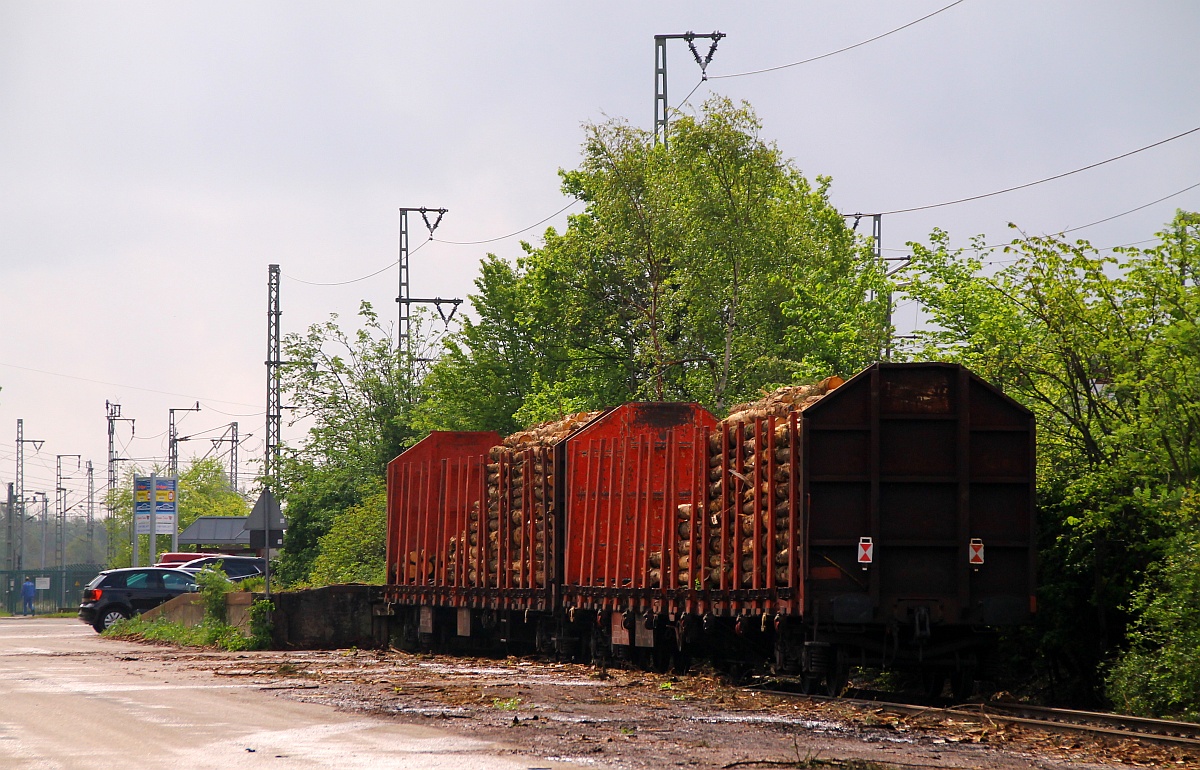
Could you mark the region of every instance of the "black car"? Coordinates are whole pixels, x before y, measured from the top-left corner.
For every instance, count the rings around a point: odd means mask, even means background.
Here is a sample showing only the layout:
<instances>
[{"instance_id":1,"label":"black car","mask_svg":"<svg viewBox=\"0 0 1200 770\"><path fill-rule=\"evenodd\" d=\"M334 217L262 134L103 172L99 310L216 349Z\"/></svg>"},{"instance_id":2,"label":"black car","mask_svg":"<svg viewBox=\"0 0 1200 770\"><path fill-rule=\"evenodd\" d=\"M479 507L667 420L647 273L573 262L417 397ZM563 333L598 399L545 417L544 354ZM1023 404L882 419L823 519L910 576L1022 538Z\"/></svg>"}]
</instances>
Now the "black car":
<instances>
[{"instance_id":1,"label":"black car","mask_svg":"<svg viewBox=\"0 0 1200 770\"><path fill-rule=\"evenodd\" d=\"M229 580L236 582L252 577L263 575L266 568L265 559L256 557L214 555L200 558L178 565L177 569L195 574L205 567L216 566L224 571Z\"/></svg>"},{"instance_id":2,"label":"black car","mask_svg":"<svg viewBox=\"0 0 1200 770\"><path fill-rule=\"evenodd\" d=\"M80 620L93 626L97 632L102 632L118 620L131 617L153 608L183 593L195 591L197 586L194 576L183 570L151 567L139 567L108 570L101 573L88 584L84 590L78 616Z\"/></svg>"}]
</instances>

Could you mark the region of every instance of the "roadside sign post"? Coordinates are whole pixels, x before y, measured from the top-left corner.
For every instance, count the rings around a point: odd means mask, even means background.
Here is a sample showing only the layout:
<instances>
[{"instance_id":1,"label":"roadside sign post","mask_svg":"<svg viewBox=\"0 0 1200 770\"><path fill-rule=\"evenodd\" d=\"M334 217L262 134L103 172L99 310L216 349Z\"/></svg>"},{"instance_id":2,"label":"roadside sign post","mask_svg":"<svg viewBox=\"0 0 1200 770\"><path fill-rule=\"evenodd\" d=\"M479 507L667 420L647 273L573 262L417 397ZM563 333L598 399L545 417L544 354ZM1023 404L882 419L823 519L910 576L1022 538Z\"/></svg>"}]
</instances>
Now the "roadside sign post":
<instances>
[{"instance_id":1,"label":"roadside sign post","mask_svg":"<svg viewBox=\"0 0 1200 770\"><path fill-rule=\"evenodd\" d=\"M265 596L270 599L270 560L271 550L282 547L286 523L277 500L269 489L264 489L254 506L246 522L245 529L249 532L251 548L264 550L265 564Z\"/></svg>"},{"instance_id":2,"label":"roadside sign post","mask_svg":"<svg viewBox=\"0 0 1200 770\"><path fill-rule=\"evenodd\" d=\"M157 538L159 534L170 534L172 539L171 550L178 550L178 481L176 477L161 477L153 473L149 476L134 476L134 498L135 522L132 566L140 566L139 536L145 534L149 536L147 566L153 565L157 557Z\"/></svg>"},{"instance_id":3,"label":"roadside sign post","mask_svg":"<svg viewBox=\"0 0 1200 770\"><path fill-rule=\"evenodd\" d=\"M157 537L158 533L157 528L157 475L152 473L148 480L150 499L149 531L148 546L146 555L147 561L147 566L151 566L157 561Z\"/></svg>"},{"instance_id":4,"label":"roadside sign post","mask_svg":"<svg viewBox=\"0 0 1200 770\"><path fill-rule=\"evenodd\" d=\"M140 567L140 535L153 533L151 521L153 517L152 484L153 477L134 476L134 524L131 566ZM151 550L153 550L153 543L151 542Z\"/></svg>"},{"instance_id":5,"label":"roadside sign post","mask_svg":"<svg viewBox=\"0 0 1200 770\"><path fill-rule=\"evenodd\" d=\"M168 525L171 537L171 551L178 551L178 477L155 477L154 487L155 491L155 517L157 525ZM152 560L157 558L157 541L151 555ZM167 534L165 528L162 534Z\"/></svg>"}]
</instances>

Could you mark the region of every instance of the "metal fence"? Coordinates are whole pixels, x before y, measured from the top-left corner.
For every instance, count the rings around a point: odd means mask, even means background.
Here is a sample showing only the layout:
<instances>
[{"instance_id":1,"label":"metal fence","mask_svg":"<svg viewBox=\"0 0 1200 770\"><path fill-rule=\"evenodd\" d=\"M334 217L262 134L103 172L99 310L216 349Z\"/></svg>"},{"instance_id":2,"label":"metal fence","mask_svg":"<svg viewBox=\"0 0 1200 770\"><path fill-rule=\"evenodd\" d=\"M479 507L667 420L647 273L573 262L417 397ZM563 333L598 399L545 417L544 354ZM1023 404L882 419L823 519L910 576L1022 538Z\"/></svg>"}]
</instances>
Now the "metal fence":
<instances>
[{"instance_id":1,"label":"metal fence","mask_svg":"<svg viewBox=\"0 0 1200 770\"><path fill-rule=\"evenodd\" d=\"M105 567L95 564L74 564L62 569L55 568L20 571L0 570L0 595L3 599L3 608L11 614L21 614L23 609L22 586L27 577L36 585L34 604L35 613L44 614L62 611L74 611L79 605L83 588Z\"/></svg>"}]
</instances>

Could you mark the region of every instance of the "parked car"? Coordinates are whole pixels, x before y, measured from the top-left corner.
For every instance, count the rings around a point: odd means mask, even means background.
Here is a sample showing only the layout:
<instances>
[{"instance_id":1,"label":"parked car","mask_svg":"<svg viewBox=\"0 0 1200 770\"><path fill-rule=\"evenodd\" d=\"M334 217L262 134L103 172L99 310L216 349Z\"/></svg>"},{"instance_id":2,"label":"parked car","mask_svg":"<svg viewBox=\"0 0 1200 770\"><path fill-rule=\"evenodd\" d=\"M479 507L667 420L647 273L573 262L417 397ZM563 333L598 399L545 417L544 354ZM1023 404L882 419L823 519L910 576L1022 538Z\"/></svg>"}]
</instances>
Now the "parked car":
<instances>
[{"instance_id":1,"label":"parked car","mask_svg":"<svg viewBox=\"0 0 1200 770\"><path fill-rule=\"evenodd\" d=\"M194 574L176 569L149 567L137 567L108 570L102 572L85 587L78 613L79 619L101 632L117 621L147 611L181 594L198 590Z\"/></svg>"},{"instance_id":2,"label":"parked car","mask_svg":"<svg viewBox=\"0 0 1200 770\"><path fill-rule=\"evenodd\" d=\"M209 554L203 554L195 552L164 552L159 556L159 560L152 566L159 567L163 567L176 568L188 562Z\"/></svg>"},{"instance_id":3,"label":"parked car","mask_svg":"<svg viewBox=\"0 0 1200 770\"><path fill-rule=\"evenodd\" d=\"M266 569L265 559L257 557L248 557L213 555L196 559L178 566L178 569L194 574L209 566L219 566L230 580L236 582L252 577L264 574Z\"/></svg>"}]
</instances>

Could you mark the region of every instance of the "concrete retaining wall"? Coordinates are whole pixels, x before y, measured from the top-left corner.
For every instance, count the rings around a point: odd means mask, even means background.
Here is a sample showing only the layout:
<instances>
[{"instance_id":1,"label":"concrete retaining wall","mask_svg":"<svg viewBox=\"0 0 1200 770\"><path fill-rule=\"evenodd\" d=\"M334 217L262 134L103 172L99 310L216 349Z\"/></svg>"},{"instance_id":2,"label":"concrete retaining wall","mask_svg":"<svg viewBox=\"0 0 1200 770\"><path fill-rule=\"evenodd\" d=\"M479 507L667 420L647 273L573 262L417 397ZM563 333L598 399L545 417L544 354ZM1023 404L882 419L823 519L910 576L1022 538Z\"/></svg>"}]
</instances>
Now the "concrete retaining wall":
<instances>
[{"instance_id":1,"label":"concrete retaining wall","mask_svg":"<svg viewBox=\"0 0 1200 770\"><path fill-rule=\"evenodd\" d=\"M160 617L165 617L172 622L191 627L201 624L204 616L204 611L201 597L194 593L187 593L176 597L161 605L145 612L142 617L148 621ZM232 592L226 595L226 604L227 622L248 635L250 631L249 607L256 598L262 598L262 594L254 594L247 592Z\"/></svg>"},{"instance_id":2,"label":"concrete retaining wall","mask_svg":"<svg viewBox=\"0 0 1200 770\"><path fill-rule=\"evenodd\" d=\"M272 646L276 648L327 649L374 646L372 605L379 600L383 588L379 586L357 585L337 585L304 590L280 592L271 596L275 605Z\"/></svg>"},{"instance_id":3,"label":"concrete retaining wall","mask_svg":"<svg viewBox=\"0 0 1200 770\"><path fill-rule=\"evenodd\" d=\"M278 649L334 649L354 646L366 648L375 646L372 605L379 601L382 591L380 586L356 585L338 585L318 588L273 593L271 599L274 604L272 647ZM187 626L196 626L203 621L203 606L199 594L190 593L181 595L145 613L143 617L149 621L160 616ZM250 633L249 610L253 601L264 597L262 593L234 592L226 595L228 622L246 634Z\"/></svg>"}]
</instances>

